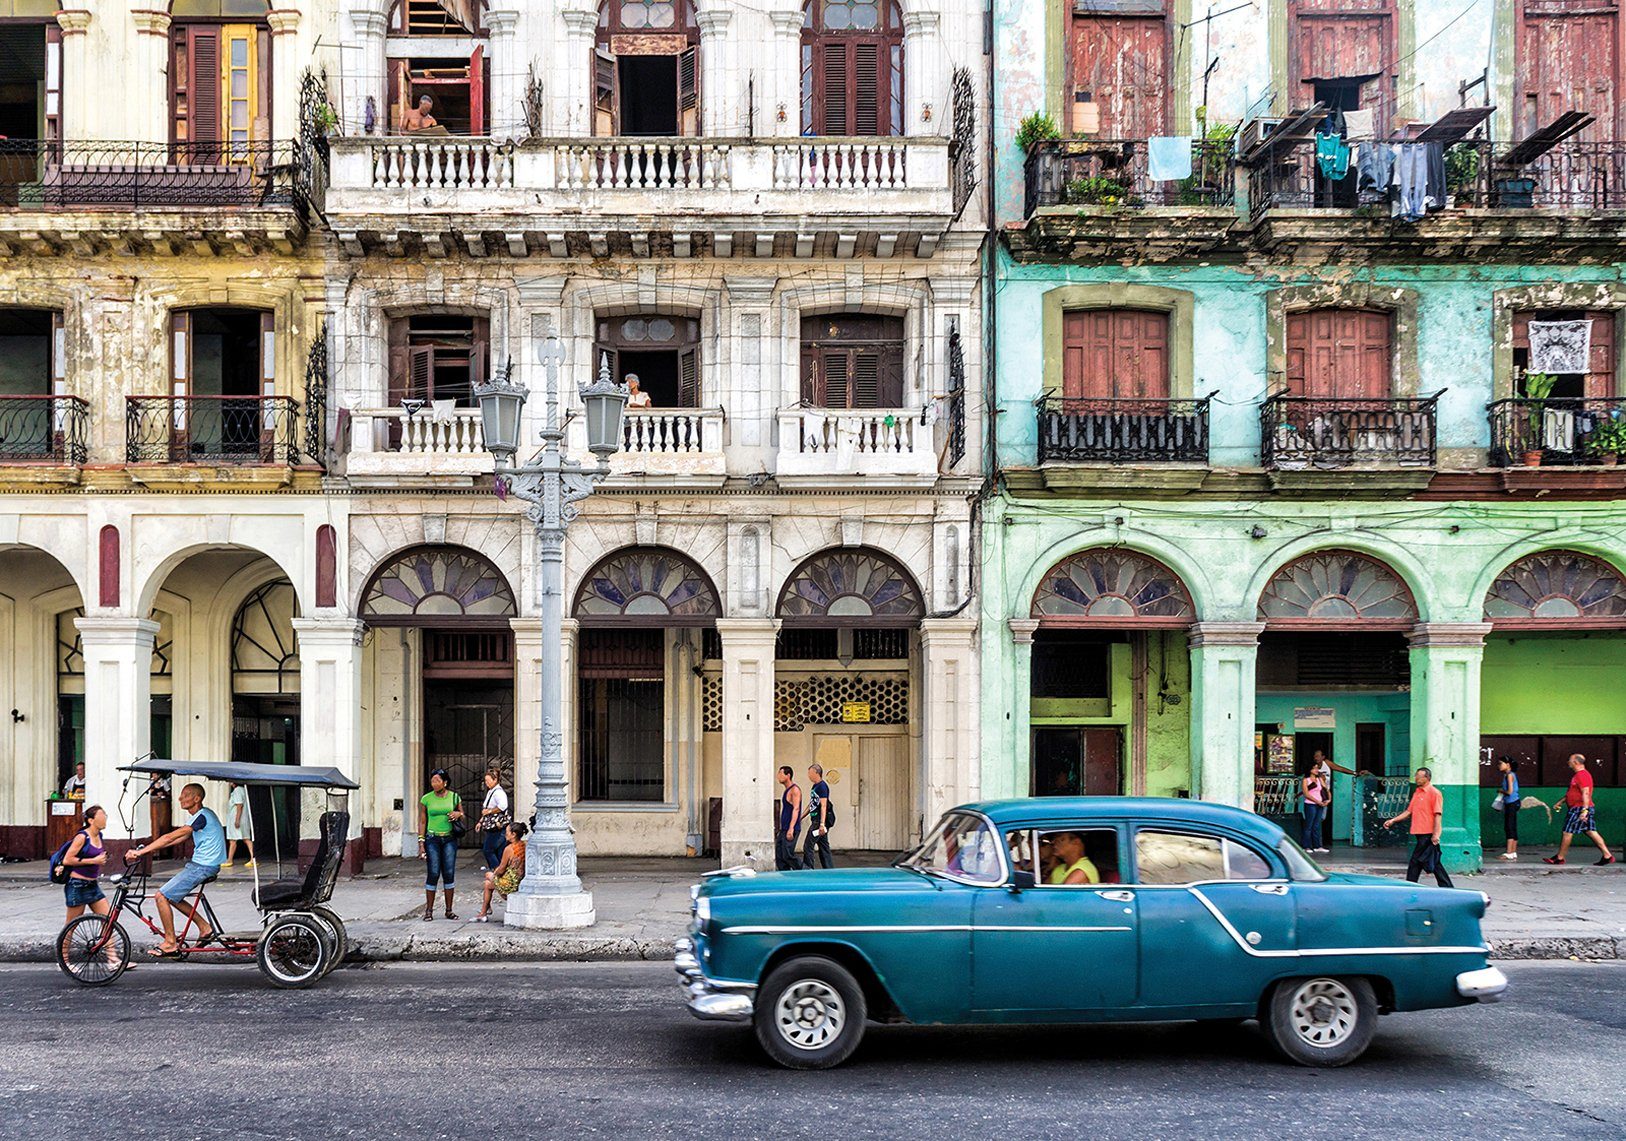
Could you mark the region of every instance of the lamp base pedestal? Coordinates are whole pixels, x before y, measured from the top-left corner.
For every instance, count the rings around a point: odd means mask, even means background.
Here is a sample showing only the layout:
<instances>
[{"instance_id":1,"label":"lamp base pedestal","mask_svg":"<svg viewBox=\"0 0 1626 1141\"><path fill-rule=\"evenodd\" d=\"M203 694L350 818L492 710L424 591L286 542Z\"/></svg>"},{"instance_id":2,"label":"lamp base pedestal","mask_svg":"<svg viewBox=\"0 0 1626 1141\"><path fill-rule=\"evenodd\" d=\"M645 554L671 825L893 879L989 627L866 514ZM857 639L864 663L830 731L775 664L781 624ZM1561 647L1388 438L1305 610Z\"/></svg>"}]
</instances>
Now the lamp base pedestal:
<instances>
[{"instance_id":1,"label":"lamp base pedestal","mask_svg":"<svg viewBox=\"0 0 1626 1141\"><path fill-rule=\"evenodd\" d=\"M555 930L591 927L596 922L596 915L592 894L586 890L562 895L515 893L508 898L504 918L505 925L521 928Z\"/></svg>"}]
</instances>

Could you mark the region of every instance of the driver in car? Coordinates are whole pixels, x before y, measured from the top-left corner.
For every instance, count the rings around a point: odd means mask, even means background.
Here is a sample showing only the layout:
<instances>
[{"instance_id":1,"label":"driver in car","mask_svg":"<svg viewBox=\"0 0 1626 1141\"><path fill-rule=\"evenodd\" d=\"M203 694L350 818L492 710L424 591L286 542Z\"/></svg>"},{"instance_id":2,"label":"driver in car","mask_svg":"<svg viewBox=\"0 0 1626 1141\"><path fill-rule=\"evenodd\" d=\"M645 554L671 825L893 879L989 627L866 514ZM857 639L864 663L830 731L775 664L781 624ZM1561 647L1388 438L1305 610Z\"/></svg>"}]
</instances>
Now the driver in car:
<instances>
[{"instance_id":1,"label":"driver in car","mask_svg":"<svg viewBox=\"0 0 1626 1141\"><path fill-rule=\"evenodd\" d=\"M214 931L186 899L204 884L216 878L226 853L225 831L222 822L212 810L203 806L205 790L199 783L187 783L178 796L180 807L191 815L191 822L126 852L126 863L177 844L191 836L194 842L192 858L159 889L156 899L164 934L162 944L150 953L159 956L175 954L179 948L175 933L173 908L178 908L198 925L197 944L202 945L214 936Z\"/></svg>"}]
</instances>

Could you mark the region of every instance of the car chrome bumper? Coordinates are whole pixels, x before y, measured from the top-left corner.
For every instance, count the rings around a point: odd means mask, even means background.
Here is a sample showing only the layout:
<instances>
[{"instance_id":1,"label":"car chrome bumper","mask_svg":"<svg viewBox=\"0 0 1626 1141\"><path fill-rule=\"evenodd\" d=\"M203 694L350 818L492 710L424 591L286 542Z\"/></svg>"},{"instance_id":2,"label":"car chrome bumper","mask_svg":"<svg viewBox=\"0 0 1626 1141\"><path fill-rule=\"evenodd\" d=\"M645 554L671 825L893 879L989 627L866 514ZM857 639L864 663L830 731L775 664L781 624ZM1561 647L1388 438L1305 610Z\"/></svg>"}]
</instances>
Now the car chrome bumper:
<instances>
[{"instance_id":1,"label":"car chrome bumper","mask_svg":"<svg viewBox=\"0 0 1626 1141\"><path fill-rule=\"evenodd\" d=\"M754 1011L753 987L736 984L717 985L703 975L692 939L684 937L677 940L674 946L674 968L682 980L690 1013L698 1019L710 1021L747 1022L752 1019Z\"/></svg>"},{"instance_id":2,"label":"car chrome bumper","mask_svg":"<svg viewBox=\"0 0 1626 1141\"><path fill-rule=\"evenodd\" d=\"M1461 973L1456 976L1456 987L1461 996L1482 1002L1495 1002L1500 1000L1508 985L1508 981L1505 975L1495 967L1487 967L1482 969Z\"/></svg>"}]
</instances>

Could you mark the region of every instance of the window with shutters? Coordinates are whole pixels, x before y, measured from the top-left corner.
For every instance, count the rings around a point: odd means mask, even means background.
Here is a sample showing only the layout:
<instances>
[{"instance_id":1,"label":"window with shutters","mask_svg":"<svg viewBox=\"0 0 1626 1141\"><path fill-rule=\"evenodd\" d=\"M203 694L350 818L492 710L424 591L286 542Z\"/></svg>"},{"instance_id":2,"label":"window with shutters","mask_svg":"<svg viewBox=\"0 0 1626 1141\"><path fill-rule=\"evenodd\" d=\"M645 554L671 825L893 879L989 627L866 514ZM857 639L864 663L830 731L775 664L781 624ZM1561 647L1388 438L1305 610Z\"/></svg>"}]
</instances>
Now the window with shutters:
<instances>
[{"instance_id":1,"label":"window with shutters","mask_svg":"<svg viewBox=\"0 0 1626 1141\"><path fill-rule=\"evenodd\" d=\"M607 361L611 376L630 388L635 380L639 394L648 398L647 402L635 399L629 406L629 412L644 408L702 408L700 365L700 321L696 316L639 313L630 315L600 316L596 322L594 366L595 376Z\"/></svg>"},{"instance_id":2,"label":"window with shutters","mask_svg":"<svg viewBox=\"0 0 1626 1141\"><path fill-rule=\"evenodd\" d=\"M491 130L490 71L485 30L480 19L485 5L479 0L403 0L390 12L389 35L394 41L388 62L388 128L391 132L484 136Z\"/></svg>"},{"instance_id":3,"label":"window with shutters","mask_svg":"<svg viewBox=\"0 0 1626 1141\"><path fill-rule=\"evenodd\" d=\"M60 391L56 382L61 379L62 367L61 336L62 320L60 312L41 309L0 308L0 397L65 395L65 388ZM48 414L49 409L42 407L41 414Z\"/></svg>"},{"instance_id":4,"label":"window with shutters","mask_svg":"<svg viewBox=\"0 0 1626 1141\"><path fill-rule=\"evenodd\" d=\"M253 162L254 144L270 141L270 85L272 38L263 19L269 6L256 0L201 0L174 6L170 31L170 64L168 76L172 142L177 163Z\"/></svg>"},{"instance_id":5,"label":"window with shutters","mask_svg":"<svg viewBox=\"0 0 1626 1141\"><path fill-rule=\"evenodd\" d=\"M1169 314L1153 310L1102 308L1064 311L1063 318L1063 397L1067 399L1168 399L1170 390Z\"/></svg>"},{"instance_id":6,"label":"window with shutters","mask_svg":"<svg viewBox=\"0 0 1626 1141\"><path fill-rule=\"evenodd\" d=\"M389 405L404 407L409 400L430 406L430 412L456 407L474 408L472 387L489 376L489 321L485 317L433 313L397 318L390 322Z\"/></svg>"},{"instance_id":7,"label":"window with shutters","mask_svg":"<svg viewBox=\"0 0 1626 1141\"><path fill-rule=\"evenodd\" d=\"M59 140L62 92L61 28L54 23L55 2L49 5L52 14L49 18L20 5L12 12L0 1L0 58L5 61L4 73L0 73L0 139ZM18 183L38 177L31 165L24 171L21 163L0 162L0 205L17 205Z\"/></svg>"},{"instance_id":8,"label":"window with shutters","mask_svg":"<svg viewBox=\"0 0 1626 1141\"><path fill-rule=\"evenodd\" d=\"M1069 98L1067 130L1075 136L1135 140L1166 134L1172 92L1168 64L1171 34L1166 0L1130 0L1100 12L1095 5L1079 4L1073 12L1067 61Z\"/></svg>"},{"instance_id":9,"label":"window with shutters","mask_svg":"<svg viewBox=\"0 0 1626 1141\"><path fill-rule=\"evenodd\" d=\"M1339 110L1372 109L1378 138L1386 138L1395 105L1400 57L1396 0L1289 0L1288 55L1292 78L1289 102L1294 108L1308 106L1320 98Z\"/></svg>"},{"instance_id":10,"label":"window with shutters","mask_svg":"<svg viewBox=\"0 0 1626 1141\"><path fill-rule=\"evenodd\" d=\"M856 314L807 316L802 322L802 404L818 408L895 409L904 407L904 324L902 318Z\"/></svg>"},{"instance_id":11,"label":"window with shutters","mask_svg":"<svg viewBox=\"0 0 1626 1141\"><path fill-rule=\"evenodd\" d=\"M1616 351L1616 328L1619 316L1615 311L1523 310L1512 314L1513 356L1518 396L1524 396L1523 378L1530 369L1530 322L1559 322L1585 324L1588 339L1588 366L1585 372L1554 373L1555 379L1550 399L1607 399L1618 395Z\"/></svg>"},{"instance_id":12,"label":"window with shutters","mask_svg":"<svg viewBox=\"0 0 1626 1141\"><path fill-rule=\"evenodd\" d=\"M1286 319L1286 395L1316 399L1387 399L1393 396L1393 317L1389 312L1351 308L1323 308L1291 313Z\"/></svg>"},{"instance_id":13,"label":"window with shutters","mask_svg":"<svg viewBox=\"0 0 1626 1141\"><path fill-rule=\"evenodd\" d=\"M665 630L593 629L581 631L578 653L578 798L585 801L661 801L665 790Z\"/></svg>"},{"instance_id":14,"label":"window with shutters","mask_svg":"<svg viewBox=\"0 0 1626 1141\"><path fill-rule=\"evenodd\" d=\"M673 137L700 134L699 31L692 0L602 0L594 49L594 135L606 136Z\"/></svg>"},{"instance_id":15,"label":"window with shutters","mask_svg":"<svg viewBox=\"0 0 1626 1141\"><path fill-rule=\"evenodd\" d=\"M1583 111L1595 117L1579 134L1580 139L1595 143L1618 138L1621 108L1617 93L1620 76L1622 17L1619 0L1515 0L1516 21L1514 138L1526 138L1570 111Z\"/></svg>"},{"instance_id":16,"label":"window with shutters","mask_svg":"<svg viewBox=\"0 0 1626 1141\"><path fill-rule=\"evenodd\" d=\"M804 9L801 72L803 134L826 136L897 136L903 134L903 29L901 9L895 0L809 0Z\"/></svg>"}]
</instances>

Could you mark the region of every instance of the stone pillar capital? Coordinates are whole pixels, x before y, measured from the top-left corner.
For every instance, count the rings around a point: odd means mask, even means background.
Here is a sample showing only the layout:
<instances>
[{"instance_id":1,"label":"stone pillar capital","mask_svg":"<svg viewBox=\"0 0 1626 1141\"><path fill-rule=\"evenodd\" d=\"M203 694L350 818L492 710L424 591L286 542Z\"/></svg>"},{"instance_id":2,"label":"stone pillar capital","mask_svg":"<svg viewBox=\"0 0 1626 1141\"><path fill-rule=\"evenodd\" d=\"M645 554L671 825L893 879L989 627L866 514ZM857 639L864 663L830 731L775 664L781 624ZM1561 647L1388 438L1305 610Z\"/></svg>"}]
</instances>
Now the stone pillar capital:
<instances>
[{"instance_id":1,"label":"stone pillar capital","mask_svg":"<svg viewBox=\"0 0 1626 1141\"><path fill-rule=\"evenodd\" d=\"M130 12L138 34L167 36L171 23L171 18L167 12L147 9L137 9Z\"/></svg>"},{"instance_id":2,"label":"stone pillar capital","mask_svg":"<svg viewBox=\"0 0 1626 1141\"><path fill-rule=\"evenodd\" d=\"M519 17L519 11L512 9L503 10L489 10L484 13L483 20L490 37L495 39L513 34L516 28Z\"/></svg>"},{"instance_id":3,"label":"stone pillar capital","mask_svg":"<svg viewBox=\"0 0 1626 1141\"><path fill-rule=\"evenodd\" d=\"M273 37L279 37L297 32L302 15L299 10L290 8L271 9L266 15L267 23Z\"/></svg>"},{"instance_id":4,"label":"stone pillar capital","mask_svg":"<svg viewBox=\"0 0 1626 1141\"><path fill-rule=\"evenodd\" d=\"M1424 648L1440 646L1482 648L1486 636L1494 629L1490 623L1478 622L1452 623L1448 622L1426 622L1417 624L1407 635L1412 648Z\"/></svg>"},{"instance_id":5,"label":"stone pillar capital","mask_svg":"<svg viewBox=\"0 0 1626 1141\"><path fill-rule=\"evenodd\" d=\"M361 647L366 628L364 624L352 618L342 617L338 618L296 618L292 620L292 625L299 638L302 647Z\"/></svg>"},{"instance_id":6,"label":"stone pillar capital","mask_svg":"<svg viewBox=\"0 0 1626 1141\"><path fill-rule=\"evenodd\" d=\"M782 36L798 35L802 29L805 18L801 5L793 8L782 8L771 11L769 15L777 35Z\"/></svg>"},{"instance_id":7,"label":"stone pillar capital","mask_svg":"<svg viewBox=\"0 0 1626 1141\"><path fill-rule=\"evenodd\" d=\"M906 36L913 36L934 33L938 30L941 20L941 12L916 10L903 13L903 25Z\"/></svg>"},{"instance_id":8,"label":"stone pillar capital","mask_svg":"<svg viewBox=\"0 0 1626 1141\"><path fill-rule=\"evenodd\" d=\"M569 34L576 37L589 36L593 34L598 22L598 14L596 9L567 9L559 13Z\"/></svg>"},{"instance_id":9,"label":"stone pillar capital","mask_svg":"<svg viewBox=\"0 0 1626 1141\"><path fill-rule=\"evenodd\" d=\"M1029 618L1013 618L1008 620L1008 625L1011 632L1013 644L1020 646L1032 644L1036 633L1040 625L1040 620Z\"/></svg>"},{"instance_id":10,"label":"stone pillar capital","mask_svg":"<svg viewBox=\"0 0 1626 1141\"><path fill-rule=\"evenodd\" d=\"M946 617L944 618L926 618L921 621L919 630L922 647L927 647L934 643L969 645L974 638L979 622L975 617Z\"/></svg>"},{"instance_id":11,"label":"stone pillar capital","mask_svg":"<svg viewBox=\"0 0 1626 1141\"><path fill-rule=\"evenodd\" d=\"M773 643L782 624L779 620L771 618L721 618L716 620L715 625L721 639L725 658L731 656L731 651L758 648Z\"/></svg>"},{"instance_id":12,"label":"stone pillar capital","mask_svg":"<svg viewBox=\"0 0 1626 1141\"><path fill-rule=\"evenodd\" d=\"M729 8L714 8L697 13L696 20L703 38L708 38L726 33L728 27L733 17L733 10Z\"/></svg>"},{"instance_id":13,"label":"stone pillar capital","mask_svg":"<svg viewBox=\"0 0 1626 1141\"><path fill-rule=\"evenodd\" d=\"M1259 635L1265 630L1265 624L1261 622L1222 622L1202 622L1194 624L1189 630L1189 645L1194 648L1215 646L1257 647Z\"/></svg>"},{"instance_id":14,"label":"stone pillar capital","mask_svg":"<svg viewBox=\"0 0 1626 1141\"><path fill-rule=\"evenodd\" d=\"M388 32L388 16L384 11L355 9L349 13L352 28L357 35L366 38L384 39Z\"/></svg>"},{"instance_id":15,"label":"stone pillar capital","mask_svg":"<svg viewBox=\"0 0 1626 1141\"><path fill-rule=\"evenodd\" d=\"M75 620L75 627L80 633L82 644L86 646L139 646L143 644L150 650L159 628L159 623L148 619L128 617L83 617Z\"/></svg>"},{"instance_id":16,"label":"stone pillar capital","mask_svg":"<svg viewBox=\"0 0 1626 1141\"><path fill-rule=\"evenodd\" d=\"M66 9L57 13L57 23L65 35L76 35L85 33L93 19L93 13L87 9Z\"/></svg>"}]
</instances>

